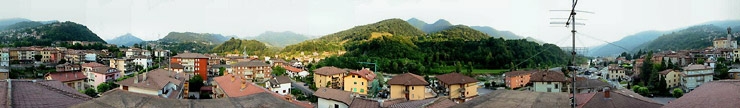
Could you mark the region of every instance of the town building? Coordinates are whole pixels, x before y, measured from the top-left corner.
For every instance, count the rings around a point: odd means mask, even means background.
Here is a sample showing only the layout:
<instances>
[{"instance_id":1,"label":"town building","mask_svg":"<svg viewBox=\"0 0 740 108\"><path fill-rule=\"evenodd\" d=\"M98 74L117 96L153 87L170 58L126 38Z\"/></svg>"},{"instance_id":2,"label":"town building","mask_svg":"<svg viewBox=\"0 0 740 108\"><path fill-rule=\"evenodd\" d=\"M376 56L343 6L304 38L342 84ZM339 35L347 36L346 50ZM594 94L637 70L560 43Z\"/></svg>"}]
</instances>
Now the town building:
<instances>
[{"instance_id":1,"label":"town building","mask_svg":"<svg viewBox=\"0 0 740 108\"><path fill-rule=\"evenodd\" d=\"M352 92L357 93L363 95L367 95L369 91L370 92L368 88L370 87L372 82L376 76L376 74L365 67L364 69L358 70L350 70L346 76L342 77L343 81L343 90Z\"/></svg>"},{"instance_id":2,"label":"town building","mask_svg":"<svg viewBox=\"0 0 740 108\"><path fill-rule=\"evenodd\" d=\"M114 58L109 60L109 64L110 68L114 68L118 70L123 75L127 75L133 73L134 70L131 70L132 66L129 65L129 62L130 64L132 60L131 59L121 58Z\"/></svg>"},{"instance_id":3,"label":"town building","mask_svg":"<svg viewBox=\"0 0 740 108\"><path fill-rule=\"evenodd\" d=\"M732 79L740 79L740 69L731 69L727 72L729 73L728 76Z\"/></svg>"},{"instance_id":4,"label":"town building","mask_svg":"<svg viewBox=\"0 0 740 108\"><path fill-rule=\"evenodd\" d=\"M245 61L236 63L231 65L232 69L236 74L243 75L248 79L259 79L262 81L272 78L272 69L269 64L259 60L253 60L249 61Z\"/></svg>"},{"instance_id":5,"label":"town building","mask_svg":"<svg viewBox=\"0 0 740 108\"><path fill-rule=\"evenodd\" d=\"M146 69L153 65L153 62L151 57L149 56L135 56L133 57L132 58L132 62L136 65L142 66L143 69Z\"/></svg>"},{"instance_id":6,"label":"town building","mask_svg":"<svg viewBox=\"0 0 740 108\"><path fill-rule=\"evenodd\" d=\"M439 89L445 94L452 100L455 102L460 103L467 101L473 98L474 97L478 96L478 94L477 90L479 87L477 84L479 81L471 77L458 73L446 73L448 74L438 75L435 77L439 80L439 84L442 89Z\"/></svg>"},{"instance_id":7,"label":"town building","mask_svg":"<svg viewBox=\"0 0 740 108\"><path fill-rule=\"evenodd\" d=\"M663 107L670 108L693 108L697 107L712 108L734 108L740 106L740 91L740 80L720 80L703 84L689 93L685 94L679 98L668 103Z\"/></svg>"},{"instance_id":8,"label":"town building","mask_svg":"<svg viewBox=\"0 0 740 108\"><path fill-rule=\"evenodd\" d=\"M352 92L322 87L320 88L314 92L314 96L318 97L317 106L319 108L349 108L354 98L354 97L358 95Z\"/></svg>"},{"instance_id":9,"label":"town building","mask_svg":"<svg viewBox=\"0 0 740 108\"><path fill-rule=\"evenodd\" d=\"M202 77L204 79L208 79L207 72L208 68L208 61L209 57L202 55L202 54L185 52L172 57L171 56L170 63L175 64L179 64L184 66L184 70L183 70L186 75L198 75Z\"/></svg>"},{"instance_id":10,"label":"town building","mask_svg":"<svg viewBox=\"0 0 740 108\"><path fill-rule=\"evenodd\" d=\"M682 80L681 76L683 76L681 72L672 69L669 69L659 72L660 76L660 78L663 78L666 82L667 89L668 88L675 88L680 86Z\"/></svg>"},{"instance_id":11,"label":"town building","mask_svg":"<svg viewBox=\"0 0 740 108\"><path fill-rule=\"evenodd\" d=\"M116 82L116 84L120 85L119 89L130 92L144 94L148 95L157 96L164 98L180 99L184 97L182 94L184 89L183 86L188 78L187 76L182 74L178 74L173 71L162 69L157 69L138 75L133 75L135 76L121 81Z\"/></svg>"},{"instance_id":12,"label":"town building","mask_svg":"<svg viewBox=\"0 0 740 108\"><path fill-rule=\"evenodd\" d=\"M565 89L566 83L568 81L564 74L560 72L554 71L538 71L531 75L531 79L529 80L533 83L533 87L532 90L538 92L567 92L568 89Z\"/></svg>"},{"instance_id":13,"label":"town building","mask_svg":"<svg viewBox=\"0 0 740 108\"><path fill-rule=\"evenodd\" d=\"M266 88L271 91L277 93L281 95L286 95L290 94L290 89L293 87L291 86L292 80L287 76L276 76L265 83Z\"/></svg>"},{"instance_id":14,"label":"town building","mask_svg":"<svg viewBox=\"0 0 740 108\"><path fill-rule=\"evenodd\" d=\"M331 66L327 66L329 67L322 67L314 70L314 82L316 87L324 87L338 89L341 87L343 87L342 84L343 83L342 79L345 74L349 71Z\"/></svg>"},{"instance_id":15,"label":"town building","mask_svg":"<svg viewBox=\"0 0 740 108\"><path fill-rule=\"evenodd\" d=\"M153 51L154 55L154 57L169 57L170 51L168 50L164 50L158 49Z\"/></svg>"},{"instance_id":16,"label":"town building","mask_svg":"<svg viewBox=\"0 0 740 108\"><path fill-rule=\"evenodd\" d=\"M616 90L612 91L608 90L603 92L597 92L577 94L575 95L577 104L577 108L659 108L663 106L661 103L656 102L649 98L644 97L627 89Z\"/></svg>"},{"instance_id":17,"label":"town building","mask_svg":"<svg viewBox=\"0 0 740 108\"><path fill-rule=\"evenodd\" d=\"M451 107L452 108L510 108L514 107L525 108L562 108L571 107L569 99L569 94L561 92L554 93L538 92L525 91L503 90L495 90L490 93L477 97L467 102L458 104Z\"/></svg>"},{"instance_id":18,"label":"town building","mask_svg":"<svg viewBox=\"0 0 740 108\"><path fill-rule=\"evenodd\" d=\"M54 72L48 73L45 75L45 79L48 80L56 80L62 82L63 84L73 88L80 91L84 91L87 87L87 83L85 82L87 78L81 71L69 71L67 72Z\"/></svg>"},{"instance_id":19,"label":"town building","mask_svg":"<svg viewBox=\"0 0 740 108\"><path fill-rule=\"evenodd\" d=\"M603 81L596 79L588 79L581 77L577 77L576 82L575 84L577 93L586 93L601 92L605 89L607 89L611 87L610 84L607 83ZM563 86L567 86L569 85L565 85Z\"/></svg>"},{"instance_id":20,"label":"town building","mask_svg":"<svg viewBox=\"0 0 740 108\"><path fill-rule=\"evenodd\" d=\"M2 67L0 67L0 80L10 79L9 78L9 76L10 70Z\"/></svg>"},{"instance_id":21,"label":"town building","mask_svg":"<svg viewBox=\"0 0 740 108\"><path fill-rule=\"evenodd\" d=\"M90 85L94 86L95 88L102 83L108 82L111 81L116 81L116 79L120 78L123 76L120 71L114 68L106 67L95 67L87 72L88 78L92 77L92 81L89 81Z\"/></svg>"},{"instance_id":22,"label":"town building","mask_svg":"<svg viewBox=\"0 0 740 108\"><path fill-rule=\"evenodd\" d=\"M0 49L0 67L8 67L10 62L10 57L9 52L7 48L2 48L4 49Z\"/></svg>"},{"instance_id":23,"label":"town building","mask_svg":"<svg viewBox=\"0 0 740 108\"><path fill-rule=\"evenodd\" d=\"M410 73L403 73L405 74L400 74L392 77L392 79L388 80L386 84L390 85L390 99L401 98L403 98L407 100L422 100L427 98L426 94L426 90L425 86L429 85L429 83L425 80L421 76Z\"/></svg>"},{"instance_id":24,"label":"town building","mask_svg":"<svg viewBox=\"0 0 740 108\"><path fill-rule=\"evenodd\" d=\"M23 80L14 79L10 80L0 80L0 96L2 96L2 99L0 99L1 107L8 108L53 108L57 107L64 108L72 106L76 104L82 103L93 99L93 98L79 92L73 88L67 86L59 81L51 80Z\"/></svg>"},{"instance_id":25,"label":"town building","mask_svg":"<svg viewBox=\"0 0 740 108\"><path fill-rule=\"evenodd\" d=\"M9 51L9 57L11 62L13 61L17 61L18 63L25 64L30 64L34 62L34 55L36 55L40 53L36 50L40 50L40 49L32 47L17 47L15 48L10 48Z\"/></svg>"},{"instance_id":26,"label":"town building","mask_svg":"<svg viewBox=\"0 0 740 108\"><path fill-rule=\"evenodd\" d=\"M681 77L682 77L681 84L682 88L687 91L690 91L703 84L704 83L711 82L713 79L714 69L709 66L693 64L682 68L684 71Z\"/></svg>"},{"instance_id":27,"label":"town building","mask_svg":"<svg viewBox=\"0 0 740 108\"><path fill-rule=\"evenodd\" d=\"M534 71L511 71L513 72L508 72L504 73L506 87L508 87L512 89L523 87L530 83L530 78L532 73L534 73Z\"/></svg>"},{"instance_id":28,"label":"town building","mask_svg":"<svg viewBox=\"0 0 740 108\"><path fill-rule=\"evenodd\" d=\"M610 66L608 70L609 73L608 74L606 79L614 81L617 81L627 78L625 71L626 69L619 67L612 67Z\"/></svg>"},{"instance_id":29,"label":"town building","mask_svg":"<svg viewBox=\"0 0 740 108\"><path fill-rule=\"evenodd\" d=\"M300 77L302 78L308 76L310 73L306 71L305 70L290 66L284 66L282 67L286 69L286 74L291 77Z\"/></svg>"},{"instance_id":30,"label":"town building","mask_svg":"<svg viewBox=\"0 0 740 108\"><path fill-rule=\"evenodd\" d=\"M87 81L84 81L88 83L87 85L88 85L92 87L97 87L98 84L103 82L105 81L100 81L96 82L97 79L99 74L93 73L94 69L104 67L108 67L104 65L96 62L89 62L91 63L87 63L81 64L82 71L85 76L87 77Z\"/></svg>"},{"instance_id":31,"label":"town building","mask_svg":"<svg viewBox=\"0 0 740 108\"><path fill-rule=\"evenodd\" d=\"M731 28L728 27L727 30L727 37L725 38L718 38L713 41L713 47L716 49L737 49L737 41L732 38L733 37L731 32Z\"/></svg>"},{"instance_id":32,"label":"town building","mask_svg":"<svg viewBox=\"0 0 740 108\"><path fill-rule=\"evenodd\" d=\"M57 72L66 72L77 71L81 71L81 65L68 63L64 63L66 64L59 64L55 66L56 73Z\"/></svg>"},{"instance_id":33,"label":"town building","mask_svg":"<svg viewBox=\"0 0 740 108\"><path fill-rule=\"evenodd\" d=\"M270 61L270 65L274 67L275 66L284 66L288 64L288 62L282 59L277 58L274 58L269 60Z\"/></svg>"}]
</instances>

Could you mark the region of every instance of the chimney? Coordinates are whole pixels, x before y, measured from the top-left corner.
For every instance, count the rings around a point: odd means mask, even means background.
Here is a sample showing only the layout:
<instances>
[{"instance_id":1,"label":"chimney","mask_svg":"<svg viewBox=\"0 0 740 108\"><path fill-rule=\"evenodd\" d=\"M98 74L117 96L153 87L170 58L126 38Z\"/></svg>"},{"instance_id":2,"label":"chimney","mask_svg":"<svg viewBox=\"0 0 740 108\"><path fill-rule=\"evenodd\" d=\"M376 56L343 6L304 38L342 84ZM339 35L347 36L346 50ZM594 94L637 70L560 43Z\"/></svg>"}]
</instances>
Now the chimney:
<instances>
[{"instance_id":1,"label":"chimney","mask_svg":"<svg viewBox=\"0 0 740 108\"><path fill-rule=\"evenodd\" d=\"M235 76L234 75L230 75L231 77L231 78L232 83L235 79Z\"/></svg>"},{"instance_id":2,"label":"chimney","mask_svg":"<svg viewBox=\"0 0 740 108\"><path fill-rule=\"evenodd\" d=\"M610 91L608 88L605 92L604 90L604 97L608 99L609 97L610 99Z\"/></svg>"},{"instance_id":3,"label":"chimney","mask_svg":"<svg viewBox=\"0 0 740 108\"><path fill-rule=\"evenodd\" d=\"M243 90L244 89L247 87L247 83L246 85L247 81L242 81L241 89Z\"/></svg>"}]
</instances>

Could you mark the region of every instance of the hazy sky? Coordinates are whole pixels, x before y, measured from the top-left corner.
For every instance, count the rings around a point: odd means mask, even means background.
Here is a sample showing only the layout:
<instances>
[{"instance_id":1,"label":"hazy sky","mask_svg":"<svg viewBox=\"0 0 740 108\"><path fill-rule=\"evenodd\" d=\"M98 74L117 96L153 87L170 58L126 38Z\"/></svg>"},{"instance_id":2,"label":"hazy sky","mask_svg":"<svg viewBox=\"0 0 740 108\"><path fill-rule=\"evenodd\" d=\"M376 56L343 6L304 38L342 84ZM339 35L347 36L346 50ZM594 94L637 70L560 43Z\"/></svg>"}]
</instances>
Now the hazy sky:
<instances>
[{"instance_id":1,"label":"hazy sky","mask_svg":"<svg viewBox=\"0 0 740 108\"><path fill-rule=\"evenodd\" d=\"M104 39L111 39L129 32L145 40L154 40L164 36L171 31L184 32L217 33L225 35L254 36L266 31L292 31L302 34L320 36L348 29L352 27L376 22L384 19L395 18L408 19L414 17L431 24L438 19L445 19L454 24L489 26L501 30L508 30L523 36L527 36L563 46L570 46L566 37L570 35L569 31L561 25L548 24L553 21L563 22L552 18L567 18L567 12L553 12L549 10L570 10L571 0L374 0L205 0L0 0L0 19L9 18L25 18L33 20L50 20L71 21L83 24ZM740 19L740 0L581 0L576 9L595 12L595 14L580 13L577 18L584 18L585 27L577 27L580 33L608 41L616 41L627 35L647 30L669 30L710 21ZM578 38L577 46L592 46L604 43L587 37Z\"/></svg>"}]
</instances>

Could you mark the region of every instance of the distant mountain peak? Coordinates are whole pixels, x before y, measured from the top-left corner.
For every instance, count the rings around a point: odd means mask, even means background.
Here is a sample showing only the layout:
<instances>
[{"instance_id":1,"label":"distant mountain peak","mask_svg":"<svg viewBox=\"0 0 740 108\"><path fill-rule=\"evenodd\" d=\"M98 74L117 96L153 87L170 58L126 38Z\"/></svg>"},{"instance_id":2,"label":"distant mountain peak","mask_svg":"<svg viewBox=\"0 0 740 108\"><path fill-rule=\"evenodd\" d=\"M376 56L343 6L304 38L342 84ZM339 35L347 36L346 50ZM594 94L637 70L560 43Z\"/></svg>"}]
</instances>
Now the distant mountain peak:
<instances>
[{"instance_id":1,"label":"distant mountain peak","mask_svg":"<svg viewBox=\"0 0 740 108\"><path fill-rule=\"evenodd\" d=\"M434 25L438 25L442 24L447 25L452 25L450 22L444 19L440 19L438 20L432 24Z\"/></svg>"},{"instance_id":2,"label":"distant mountain peak","mask_svg":"<svg viewBox=\"0 0 740 108\"><path fill-rule=\"evenodd\" d=\"M143 40L135 36L130 33L126 33L126 34L120 36L109 40L106 40L106 42L113 44L127 46L133 46L131 45L143 42Z\"/></svg>"}]
</instances>

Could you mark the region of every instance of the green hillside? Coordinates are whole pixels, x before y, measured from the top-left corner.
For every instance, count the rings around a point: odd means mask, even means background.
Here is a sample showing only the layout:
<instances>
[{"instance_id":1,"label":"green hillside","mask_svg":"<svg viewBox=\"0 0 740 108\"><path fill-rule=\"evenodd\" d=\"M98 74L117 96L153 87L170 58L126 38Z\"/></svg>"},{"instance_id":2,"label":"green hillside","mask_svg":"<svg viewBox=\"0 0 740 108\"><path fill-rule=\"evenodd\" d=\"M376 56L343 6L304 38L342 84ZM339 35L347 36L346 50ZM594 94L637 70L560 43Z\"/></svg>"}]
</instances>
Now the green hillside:
<instances>
[{"instance_id":1,"label":"green hillside","mask_svg":"<svg viewBox=\"0 0 740 108\"><path fill-rule=\"evenodd\" d=\"M127 46L131 46L138 43L143 42L143 40L129 33L126 34L121 36L120 36L110 40L107 40L108 43L113 44Z\"/></svg>"},{"instance_id":2,"label":"green hillside","mask_svg":"<svg viewBox=\"0 0 740 108\"><path fill-rule=\"evenodd\" d=\"M210 51L212 53L227 54L225 53L232 54L241 54L245 52L251 55L261 55L272 54L275 52L271 50L270 51L269 46L267 46L262 42L255 40L247 40L237 39L231 38L230 40L226 41L220 45L217 46Z\"/></svg>"},{"instance_id":3,"label":"green hillside","mask_svg":"<svg viewBox=\"0 0 740 108\"><path fill-rule=\"evenodd\" d=\"M454 25L456 26L452 26L445 30L440 31L433 33L428 34L428 37L433 38L453 39L472 40L479 40L491 37L486 34L476 30L464 25Z\"/></svg>"},{"instance_id":4,"label":"green hillside","mask_svg":"<svg viewBox=\"0 0 740 108\"><path fill-rule=\"evenodd\" d=\"M665 34L650 42L644 44L636 49L659 50L671 50L694 49L700 49L712 46L713 39L719 38L723 38L727 36L727 32L726 27L720 27L713 25L700 25L691 27L678 31L670 33Z\"/></svg>"},{"instance_id":5,"label":"green hillside","mask_svg":"<svg viewBox=\"0 0 740 108\"><path fill-rule=\"evenodd\" d=\"M94 33L87 28L86 26L72 22L67 21L65 22L57 22L49 24L39 26L31 28L19 26L14 26L21 28L16 31L10 32L5 32L0 35L0 42L4 43L7 46L51 46L53 43L63 41L87 41L107 43L104 41ZM34 25L32 24L20 24L23 25ZM31 34L29 35L23 35L25 34Z\"/></svg>"},{"instance_id":6,"label":"green hillside","mask_svg":"<svg viewBox=\"0 0 740 108\"><path fill-rule=\"evenodd\" d=\"M395 18L393 19L389 19L381 21L376 23L354 27L350 29L331 34L322 37L317 40L333 42L338 42L343 43L347 41L353 41L366 40L370 38L372 32L386 32L392 34L396 36L423 36L424 32L420 30L415 28L405 21L400 19Z\"/></svg>"}]
</instances>

